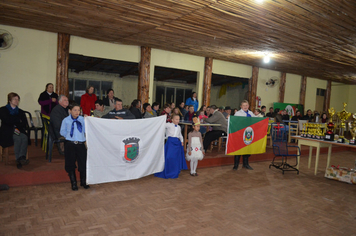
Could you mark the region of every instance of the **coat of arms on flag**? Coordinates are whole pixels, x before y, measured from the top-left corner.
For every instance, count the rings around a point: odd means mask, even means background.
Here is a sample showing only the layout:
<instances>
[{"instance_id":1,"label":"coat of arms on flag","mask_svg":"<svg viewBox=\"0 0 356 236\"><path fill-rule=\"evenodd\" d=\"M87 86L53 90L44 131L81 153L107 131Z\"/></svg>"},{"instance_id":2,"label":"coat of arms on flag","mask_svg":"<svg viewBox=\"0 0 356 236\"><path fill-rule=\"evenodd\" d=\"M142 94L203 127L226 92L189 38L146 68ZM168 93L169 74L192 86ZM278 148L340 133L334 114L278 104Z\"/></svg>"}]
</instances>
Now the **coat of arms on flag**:
<instances>
[{"instance_id":1,"label":"coat of arms on flag","mask_svg":"<svg viewBox=\"0 0 356 236\"><path fill-rule=\"evenodd\" d=\"M126 162L134 162L137 158L139 154L139 143L140 139L139 138L131 137L132 138L127 138L122 141L125 145L124 149L125 151L124 158Z\"/></svg>"},{"instance_id":2,"label":"coat of arms on flag","mask_svg":"<svg viewBox=\"0 0 356 236\"><path fill-rule=\"evenodd\" d=\"M264 153L266 151L268 120L267 118L251 117L246 117L230 116L228 124L228 135L226 147L226 155L243 155Z\"/></svg>"}]
</instances>

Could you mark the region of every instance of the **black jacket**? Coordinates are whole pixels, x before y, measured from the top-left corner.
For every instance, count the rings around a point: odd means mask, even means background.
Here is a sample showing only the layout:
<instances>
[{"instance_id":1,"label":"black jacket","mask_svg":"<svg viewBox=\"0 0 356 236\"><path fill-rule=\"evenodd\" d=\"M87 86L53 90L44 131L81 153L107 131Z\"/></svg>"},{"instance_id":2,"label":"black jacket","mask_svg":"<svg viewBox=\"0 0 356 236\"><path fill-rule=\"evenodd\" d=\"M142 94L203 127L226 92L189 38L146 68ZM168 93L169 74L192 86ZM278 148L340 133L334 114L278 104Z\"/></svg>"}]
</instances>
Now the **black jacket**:
<instances>
[{"instance_id":1,"label":"black jacket","mask_svg":"<svg viewBox=\"0 0 356 236\"><path fill-rule=\"evenodd\" d=\"M52 129L49 129L50 135L54 135L55 140L56 139L58 139L61 137L60 132L61 125L64 118L65 118L69 115L68 110L68 108L65 108L60 105L57 105L52 111L50 115L50 122Z\"/></svg>"},{"instance_id":2,"label":"black jacket","mask_svg":"<svg viewBox=\"0 0 356 236\"><path fill-rule=\"evenodd\" d=\"M26 131L28 125L26 116L23 110L19 108L19 113L16 115L11 115L9 110L4 106L0 108L0 117L1 121L0 134L0 146L4 147L5 148L14 145L13 137L15 126L19 129L20 132L25 134L28 135Z\"/></svg>"},{"instance_id":3,"label":"black jacket","mask_svg":"<svg viewBox=\"0 0 356 236\"><path fill-rule=\"evenodd\" d=\"M141 119L142 117L142 115L139 109L135 107L130 107L130 109L129 109L131 113L135 116L136 119Z\"/></svg>"},{"instance_id":4,"label":"black jacket","mask_svg":"<svg viewBox=\"0 0 356 236\"><path fill-rule=\"evenodd\" d=\"M124 119L135 119L135 117L130 111L126 109L122 109L117 111L114 109L113 110L106 114L107 115L102 116L102 118L115 119L116 116L120 117Z\"/></svg>"}]
</instances>

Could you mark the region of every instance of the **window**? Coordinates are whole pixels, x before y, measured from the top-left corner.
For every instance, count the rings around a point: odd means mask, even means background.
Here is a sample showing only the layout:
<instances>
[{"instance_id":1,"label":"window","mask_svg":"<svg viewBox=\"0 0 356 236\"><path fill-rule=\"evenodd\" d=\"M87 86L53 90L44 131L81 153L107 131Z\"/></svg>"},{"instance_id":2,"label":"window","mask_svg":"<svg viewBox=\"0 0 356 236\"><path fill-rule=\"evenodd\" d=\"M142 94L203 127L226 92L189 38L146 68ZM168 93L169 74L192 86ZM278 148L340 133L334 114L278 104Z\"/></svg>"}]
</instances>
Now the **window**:
<instances>
[{"instance_id":1,"label":"window","mask_svg":"<svg viewBox=\"0 0 356 236\"><path fill-rule=\"evenodd\" d=\"M173 102L178 106L181 102L185 102L187 98L189 98L190 97L193 90L191 89L176 88L174 87L157 86L156 89L156 99L155 101L160 103L162 107L165 103L169 103Z\"/></svg>"},{"instance_id":2,"label":"window","mask_svg":"<svg viewBox=\"0 0 356 236\"><path fill-rule=\"evenodd\" d=\"M90 85L94 86L94 92L99 99L103 99L106 95L106 91L111 88L112 88L113 82L111 81L98 81L94 80L78 79L69 79L69 98L70 100L74 100L76 103L80 104L81 96L86 93L86 88Z\"/></svg>"}]
</instances>

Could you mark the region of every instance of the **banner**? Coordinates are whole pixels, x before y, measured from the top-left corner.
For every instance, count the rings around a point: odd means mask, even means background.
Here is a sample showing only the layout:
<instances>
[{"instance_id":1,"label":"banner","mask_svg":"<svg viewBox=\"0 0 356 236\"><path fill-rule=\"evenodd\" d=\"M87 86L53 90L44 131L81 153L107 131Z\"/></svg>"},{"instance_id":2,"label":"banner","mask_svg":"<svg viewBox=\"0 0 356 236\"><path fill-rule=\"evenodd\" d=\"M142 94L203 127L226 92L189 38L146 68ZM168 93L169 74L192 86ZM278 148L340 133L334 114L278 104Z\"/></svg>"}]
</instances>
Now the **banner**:
<instances>
[{"instance_id":1,"label":"banner","mask_svg":"<svg viewBox=\"0 0 356 236\"><path fill-rule=\"evenodd\" d=\"M226 148L226 155L243 155L265 153L266 151L267 136L268 122L268 118L250 117L246 117L230 116L228 122L228 134Z\"/></svg>"},{"instance_id":2,"label":"banner","mask_svg":"<svg viewBox=\"0 0 356 236\"><path fill-rule=\"evenodd\" d=\"M87 158L87 180L88 184L95 184L109 182L122 181L136 179L164 170L164 143L166 116L160 116L154 118L126 120L106 119L91 117L85 117L86 135L88 149Z\"/></svg>"},{"instance_id":3,"label":"banner","mask_svg":"<svg viewBox=\"0 0 356 236\"><path fill-rule=\"evenodd\" d=\"M301 113L302 116L303 114L303 105L299 104L283 103L278 103L274 102L273 105L274 111L277 107L278 108L281 110L279 111L286 110L288 114L290 117L295 116L297 108Z\"/></svg>"}]
</instances>

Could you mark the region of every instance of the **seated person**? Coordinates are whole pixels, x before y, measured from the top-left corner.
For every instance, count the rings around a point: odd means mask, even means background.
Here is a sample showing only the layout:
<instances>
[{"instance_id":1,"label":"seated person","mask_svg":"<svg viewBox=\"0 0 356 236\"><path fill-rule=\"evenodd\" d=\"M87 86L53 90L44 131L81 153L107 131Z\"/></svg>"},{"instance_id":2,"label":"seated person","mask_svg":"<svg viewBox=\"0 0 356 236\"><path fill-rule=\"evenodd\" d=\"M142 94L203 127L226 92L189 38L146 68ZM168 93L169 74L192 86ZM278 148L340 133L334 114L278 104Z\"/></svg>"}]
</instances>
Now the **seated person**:
<instances>
[{"instance_id":1,"label":"seated person","mask_svg":"<svg viewBox=\"0 0 356 236\"><path fill-rule=\"evenodd\" d=\"M141 104L140 100L135 99L131 104L130 111L135 117L137 119L141 119L142 117L142 115L140 109Z\"/></svg>"},{"instance_id":2,"label":"seated person","mask_svg":"<svg viewBox=\"0 0 356 236\"><path fill-rule=\"evenodd\" d=\"M313 122L314 120L314 115L313 117L312 112L309 108L307 111L307 113L303 118L303 120L308 120L308 122Z\"/></svg>"},{"instance_id":3,"label":"seated person","mask_svg":"<svg viewBox=\"0 0 356 236\"><path fill-rule=\"evenodd\" d=\"M266 106L263 105L261 108L261 113L262 117L265 117L266 115Z\"/></svg>"},{"instance_id":4,"label":"seated person","mask_svg":"<svg viewBox=\"0 0 356 236\"><path fill-rule=\"evenodd\" d=\"M179 116L180 120L183 120L183 116L181 112L180 111L179 107L176 107L172 109L172 114L171 115L175 114Z\"/></svg>"},{"instance_id":5,"label":"seated person","mask_svg":"<svg viewBox=\"0 0 356 236\"><path fill-rule=\"evenodd\" d=\"M151 107L152 107L152 110L158 115L159 112L158 112L160 104L156 102L154 102Z\"/></svg>"},{"instance_id":6,"label":"seated person","mask_svg":"<svg viewBox=\"0 0 356 236\"><path fill-rule=\"evenodd\" d=\"M166 116L166 121L167 123L171 123L172 122L171 119L170 112L171 114L171 109L170 104L166 104L163 106L163 110L160 115L166 115L167 117Z\"/></svg>"},{"instance_id":7,"label":"seated person","mask_svg":"<svg viewBox=\"0 0 356 236\"><path fill-rule=\"evenodd\" d=\"M215 124L219 124L222 126L213 126L213 127L212 131L207 132L203 141L204 150L208 150L209 146L210 145L212 141L216 140L220 137L226 135L227 131L227 121L223 115L218 109L216 105L212 105L210 111L214 110L212 116L208 118L204 118L204 121L208 123Z\"/></svg>"},{"instance_id":8,"label":"seated person","mask_svg":"<svg viewBox=\"0 0 356 236\"><path fill-rule=\"evenodd\" d=\"M60 135L60 130L63 119L67 117L69 115L68 110L68 108L69 102L67 97L63 95L61 95L58 97L58 101L59 105L55 106L52 111L50 115L50 122L52 129L55 140L56 139L64 138Z\"/></svg>"},{"instance_id":9,"label":"seated person","mask_svg":"<svg viewBox=\"0 0 356 236\"><path fill-rule=\"evenodd\" d=\"M226 119L231 115L231 107L230 106L226 106L224 112L222 113Z\"/></svg>"},{"instance_id":10,"label":"seated person","mask_svg":"<svg viewBox=\"0 0 356 236\"><path fill-rule=\"evenodd\" d=\"M99 99L95 101L95 105L96 109L94 111L94 117L96 117L100 118L104 115L111 111L112 110L109 106L105 106L102 100Z\"/></svg>"},{"instance_id":11,"label":"seated person","mask_svg":"<svg viewBox=\"0 0 356 236\"><path fill-rule=\"evenodd\" d=\"M285 120L290 120L290 116L288 114L286 110L282 110L281 115L282 115L282 119Z\"/></svg>"},{"instance_id":12,"label":"seated person","mask_svg":"<svg viewBox=\"0 0 356 236\"><path fill-rule=\"evenodd\" d=\"M204 110L201 109L199 112L199 117L198 115L199 121L202 125L204 123L204 119L209 117L207 115L206 117ZM207 127L205 126L200 126L200 128L199 132L200 132L202 136L206 133L207 129Z\"/></svg>"},{"instance_id":13,"label":"seated person","mask_svg":"<svg viewBox=\"0 0 356 236\"><path fill-rule=\"evenodd\" d=\"M303 116L302 118L300 111L296 111L296 115L291 118L292 121L296 121L303 120Z\"/></svg>"},{"instance_id":14,"label":"seated person","mask_svg":"<svg viewBox=\"0 0 356 236\"><path fill-rule=\"evenodd\" d=\"M187 112L184 118L184 121L188 121L192 122L193 118L194 117L198 117L197 113L195 112L194 111L194 107L195 106L191 105L189 107L188 114Z\"/></svg>"},{"instance_id":15,"label":"seated person","mask_svg":"<svg viewBox=\"0 0 356 236\"><path fill-rule=\"evenodd\" d=\"M269 111L266 115L266 117L274 118L275 116L275 114L272 106L271 108L270 106Z\"/></svg>"},{"instance_id":16,"label":"seated person","mask_svg":"<svg viewBox=\"0 0 356 236\"><path fill-rule=\"evenodd\" d=\"M114 90L112 89L108 89L107 92L107 96L103 99L103 103L106 107L110 107L110 111L111 110L114 108L115 104L115 99L116 99L118 98L114 96Z\"/></svg>"},{"instance_id":17,"label":"seated person","mask_svg":"<svg viewBox=\"0 0 356 236\"><path fill-rule=\"evenodd\" d=\"M143 114L143 118L146 118L157 117L157 113L154 111L149 103L145 103L144 105L143 103L143 108L145 112Z\"/></svg>"},{"instance_id":18,"label":"seated person","mask_svg":"<svg viewBox=\"0 0 356 236\"><path fill-rule=\"evenodd\" d=\"M125 109L123 109L123 103L121 99L116 99L115 102L115 108L111 111L102 117L102 118L113 119L135 119L135 117L129 110Z\"/></svg>"},{"instance_id":19,"label":"seated person","mask_svg":"<svg viewBox=\"0 0 356 236\"><path fill-rule=\"evenodd\" d=\"M261 115L261 110L259 109L255 109L254 115L257 117L263 117L262 113Z\"/></svg>"},{"instance_id":20,"label":"seated person","mask_svg":"<svg viewBox=\"0 0 356 236\"><path fill-rule=\"evenodd\" d=\"M328 122L328 118L326 113L323 113L320 120L318 121L322 123L327 123Z\"/></svg>"},{"instance_id":21,"label":"seated person","mask_svg":"<svg viewBox=\"0 0 356 236\"><path fill-rule=\"evenodd\" d=\"M26 131L27 123L27 119L25 114L23 110L18 107L20 99L20 96L16 93L12 92L8 94L8 101L7 105L0 108L0 118L1 122L0 131L0 147L6 148L14 145L14 151L16 159L17 168L22 168L22 165L26 165L30 162L26 158L29 137Z\"/></svg>"}]
</instances>

